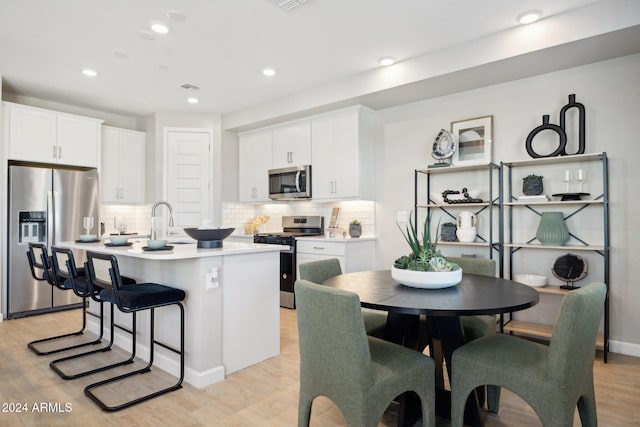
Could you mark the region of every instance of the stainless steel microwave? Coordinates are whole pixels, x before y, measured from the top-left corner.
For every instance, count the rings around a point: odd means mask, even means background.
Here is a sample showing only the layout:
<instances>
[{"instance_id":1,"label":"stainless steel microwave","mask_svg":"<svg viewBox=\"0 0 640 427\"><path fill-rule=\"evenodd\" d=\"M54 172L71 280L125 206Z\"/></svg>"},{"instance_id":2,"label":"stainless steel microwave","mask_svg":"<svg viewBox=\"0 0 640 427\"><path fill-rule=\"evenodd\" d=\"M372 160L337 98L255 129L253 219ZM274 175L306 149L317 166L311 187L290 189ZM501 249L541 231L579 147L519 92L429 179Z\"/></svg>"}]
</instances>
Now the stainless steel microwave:
<instances>
[{"instance_id":1,"label":"stainless steel microwave","mask_svg":"<svg viewBox=\"0 0 640 427\"><path fill-rule=\"evenodd\" d=\"M302 166L273 169L269 170L269 198L273 200L290 200L311 199L311 165Z\"/></svg>"}]
</instances>

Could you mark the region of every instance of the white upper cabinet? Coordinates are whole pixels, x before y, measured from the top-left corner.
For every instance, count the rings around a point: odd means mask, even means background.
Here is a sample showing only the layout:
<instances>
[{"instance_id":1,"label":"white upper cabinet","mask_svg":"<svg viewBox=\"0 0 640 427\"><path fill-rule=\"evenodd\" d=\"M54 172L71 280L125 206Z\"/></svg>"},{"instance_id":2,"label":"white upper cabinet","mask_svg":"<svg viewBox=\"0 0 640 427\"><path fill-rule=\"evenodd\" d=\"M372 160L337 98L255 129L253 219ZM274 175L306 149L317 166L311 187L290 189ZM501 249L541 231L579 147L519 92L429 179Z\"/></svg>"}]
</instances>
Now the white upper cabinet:
<instances>
[{"instance_id":1,"label":"white upper cabinet","mask_svg":"<svg viewBox=\"0 0 640 427\"><path fill-rule=\"evenodd\" d=\"M373 199L373 118L372 111L361 107L355 107L312 118L312 198L329 200L352 199Z\"/></svg>"},{"instance_id":2,"label":"white upper cabinet","mask_svg":"<svg viewBox=\"0 0 640 427\"><path fill-rule=\"evenodd\" d=\"M311 164L311 120L302 120L304 121L294 122L273 128L273 159L272 168L283 168L287 167L307 165Z\"/></svg>"},{"instance_id":3,"label":"white upper cabinet","mask_svg":"<svg viewBox=\"0 0 640 427\"><path fill-rule=\"evenodd\" d=\"M4 105L8 119L9 135L9 159L36 162L92 167L98 167L98 152L100 145L100 132L102 120L62 113L44 109L5 102Z\"/></svg>"},{"instance_id":4,"label":"white upper cabinet","mask_svg":"<svg viewBox=\"0 0 640 427\"><path fill-rule=\"evenodd\" d=\"M268 193L268 170L272 168L272 129L254 131L239 135L239 201L256 203L261 202L269 202Z\"/></svg>"},{"instance_id":5,"label":"white upper cabinet","mask_svg":"<svg viewBox=\"0 0 640 427\"><path fill-rule=\"evenodd\" d=\"M136 131L105 126L102 130L101 168L100 172L101 194L102 203L139 204L144 203L144 197L145 183L144 179L145 151L145 133Z\"/></svg>"}]
</instances>

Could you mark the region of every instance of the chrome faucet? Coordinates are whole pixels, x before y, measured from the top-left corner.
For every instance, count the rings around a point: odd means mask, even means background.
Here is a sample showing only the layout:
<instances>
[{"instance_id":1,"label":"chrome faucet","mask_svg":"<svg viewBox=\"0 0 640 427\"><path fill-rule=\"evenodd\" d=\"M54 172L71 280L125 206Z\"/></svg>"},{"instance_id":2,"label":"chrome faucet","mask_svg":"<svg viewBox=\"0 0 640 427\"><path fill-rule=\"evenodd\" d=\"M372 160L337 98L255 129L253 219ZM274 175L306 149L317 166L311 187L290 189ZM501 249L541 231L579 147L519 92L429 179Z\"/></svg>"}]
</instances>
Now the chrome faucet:
<instances>
[{"instance_id":1,"label":"chrome faucet","mask_svg":"<svg viewBox=\"0 0 640 427\"><path fill-rule=\"evenodd\" d=\"M152 218L156 216L155 214L156 208L160 205L166 205L169 211L169 224L168 222L169 227L173 227L174 225L172 214L173 210L172 207L169 202L165 201L158 201L153 204L151 212L151 216Z\"/></svg>"}]
</instances>

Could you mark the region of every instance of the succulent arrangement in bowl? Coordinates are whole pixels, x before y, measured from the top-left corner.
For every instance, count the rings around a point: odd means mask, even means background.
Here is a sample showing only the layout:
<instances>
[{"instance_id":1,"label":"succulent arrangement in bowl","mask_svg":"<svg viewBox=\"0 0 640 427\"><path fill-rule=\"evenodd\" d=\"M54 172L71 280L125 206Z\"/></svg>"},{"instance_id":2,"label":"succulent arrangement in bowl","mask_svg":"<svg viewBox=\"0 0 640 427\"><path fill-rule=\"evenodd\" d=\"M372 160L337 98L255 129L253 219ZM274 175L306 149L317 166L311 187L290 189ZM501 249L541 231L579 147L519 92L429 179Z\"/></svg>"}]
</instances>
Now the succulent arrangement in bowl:
<instances>
[{"instance_id":1,"label":"succulent arrangement in bowl","mask_svg":"<svg viewBox=\"0 0 640 427\"><path fill-rule=\"evenodd\" d=\"M403 256L395 260L394 267L398 269L415 271L430 272L440 272L460 270L460 268L457 264L448 262L437 248L438 240L437 233L433 240L430 231L431 213L429 213L423 225L422 237L419 237L417 228L412 219L412 213L404 231L402 227L397 221L397 225L411 249L411 253Z\"/></svg>"}]
</instances>

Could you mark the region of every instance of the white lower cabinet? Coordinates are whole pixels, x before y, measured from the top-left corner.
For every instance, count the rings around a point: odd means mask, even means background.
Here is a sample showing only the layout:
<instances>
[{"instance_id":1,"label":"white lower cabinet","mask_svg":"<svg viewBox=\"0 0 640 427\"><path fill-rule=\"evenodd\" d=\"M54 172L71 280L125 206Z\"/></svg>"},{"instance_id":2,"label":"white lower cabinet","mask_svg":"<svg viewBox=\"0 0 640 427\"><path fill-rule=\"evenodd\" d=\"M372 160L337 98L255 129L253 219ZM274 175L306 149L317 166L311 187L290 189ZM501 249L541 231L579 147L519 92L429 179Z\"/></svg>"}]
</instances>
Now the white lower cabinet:
<instances>
[{"instance_id":1,"label":"white lower cabinet","mask_svg":"<svg viewBox=\"0 0 640 427\"><path fill-rule=\"evenodd\" d=\"M375 239L355 239L333 240L318 238L297 238L296 258L297 258L296 264L297 277L299 277L299 265L303 263L321 259L338 258L343 273L371 270L374 270L375 244Z\"/></svg>"},{"instance_id":2,"label":"white lower cabinet","mask_svg":"<svg viewBox=\"0 0 640 427\"><path fill-rule=\"evenodd\" d=\"M101 187L101 198L103 203L138 204L144 203L145 183L144 177L145 153L145 133L136 131L104 126L102 132L102 151L100 177Z\"/></svg>"}]
</instances>

